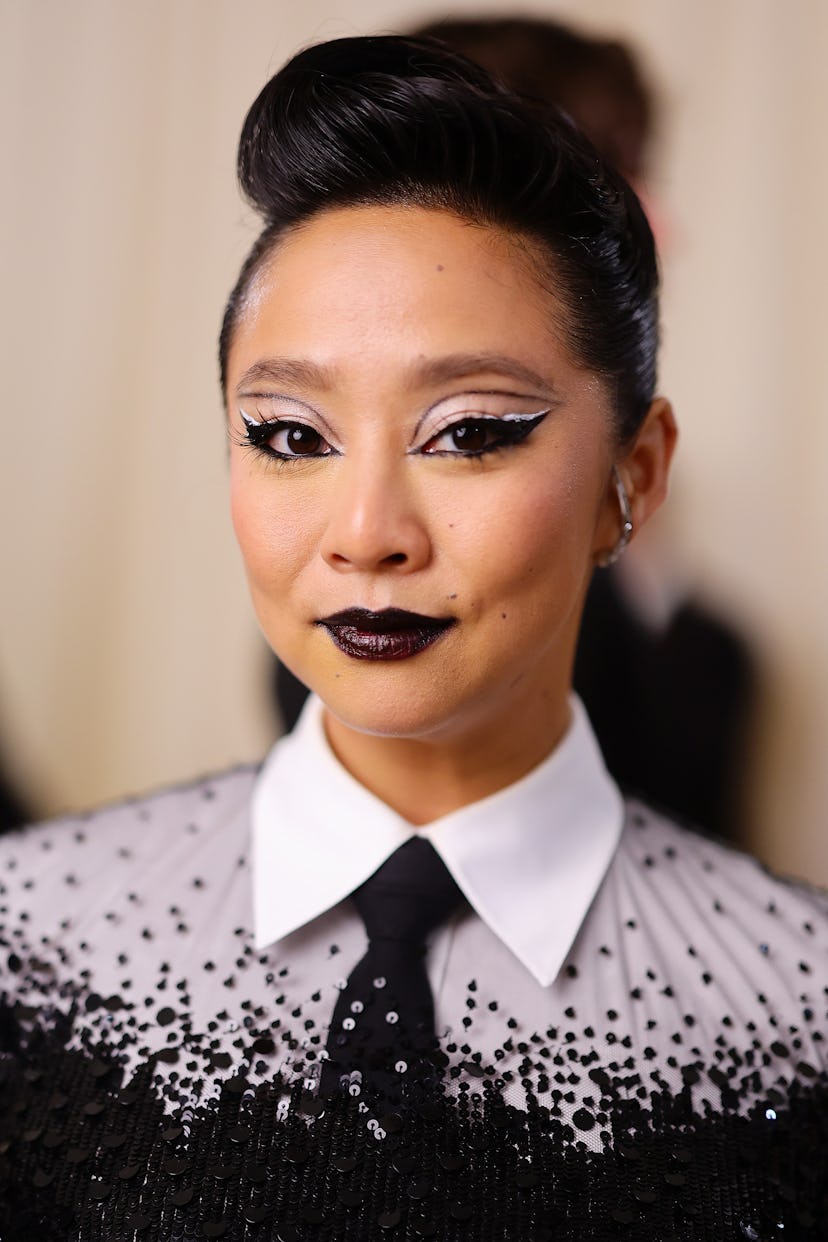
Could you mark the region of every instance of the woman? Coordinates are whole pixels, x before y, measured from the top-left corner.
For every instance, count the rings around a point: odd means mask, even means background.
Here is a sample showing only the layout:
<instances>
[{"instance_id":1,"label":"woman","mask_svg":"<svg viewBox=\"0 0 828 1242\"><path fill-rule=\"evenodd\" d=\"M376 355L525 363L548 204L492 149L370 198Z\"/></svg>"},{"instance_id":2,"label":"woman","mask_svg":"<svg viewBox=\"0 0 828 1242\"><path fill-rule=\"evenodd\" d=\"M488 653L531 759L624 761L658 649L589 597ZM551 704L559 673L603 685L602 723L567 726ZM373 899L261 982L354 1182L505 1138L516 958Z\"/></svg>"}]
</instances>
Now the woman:
<instances>
[{"instance_id":1,"label":"woman","mask_svg":"<svg viewBox=\"0 0 828 1242\"><path fill-rule=\"evenodd\" d=\"M567 125L498 89L479 69L431 43L359 38L309 48L274 77L252 108L241 136L240 179L266 224L229 301L220 338L234 521L261 625L279 655L315 692L296 731L277 745L259 772L237 772L74 822L40 827L4 844L3 1237L83 1238L612 1238L818 1236L824 1182L815 1153L825 1129L825 897L772 880L748 860L621 802L569 685L580 610L593 566L611 561L663 498L675 431L669 404L655 397L656 272L652 238L634 194Z\"/></svg>"}]
</instances>

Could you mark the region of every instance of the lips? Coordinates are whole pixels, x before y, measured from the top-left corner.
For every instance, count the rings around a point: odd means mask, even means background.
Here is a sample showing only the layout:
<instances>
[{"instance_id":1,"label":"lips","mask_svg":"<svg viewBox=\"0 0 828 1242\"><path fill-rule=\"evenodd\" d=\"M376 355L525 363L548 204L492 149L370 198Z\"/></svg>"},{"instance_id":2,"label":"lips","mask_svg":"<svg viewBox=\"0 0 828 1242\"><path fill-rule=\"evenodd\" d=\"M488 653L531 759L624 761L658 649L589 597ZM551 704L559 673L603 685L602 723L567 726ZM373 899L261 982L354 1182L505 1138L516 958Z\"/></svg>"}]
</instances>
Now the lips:
<instances>
[{"instance_id":1,"label":"lips","mask_svg":"<svg viewBox=\"0 0 828 1242\"><path fill-rule=\"evenodd\" d=\"M325 628L338 648L352 658L366 660L400 660L409 658L428 648L456 623L454 618L436 618L393 608L377 612L359 608L350 608L321 619L317 623Z\"/></svg>"}]
</instances>

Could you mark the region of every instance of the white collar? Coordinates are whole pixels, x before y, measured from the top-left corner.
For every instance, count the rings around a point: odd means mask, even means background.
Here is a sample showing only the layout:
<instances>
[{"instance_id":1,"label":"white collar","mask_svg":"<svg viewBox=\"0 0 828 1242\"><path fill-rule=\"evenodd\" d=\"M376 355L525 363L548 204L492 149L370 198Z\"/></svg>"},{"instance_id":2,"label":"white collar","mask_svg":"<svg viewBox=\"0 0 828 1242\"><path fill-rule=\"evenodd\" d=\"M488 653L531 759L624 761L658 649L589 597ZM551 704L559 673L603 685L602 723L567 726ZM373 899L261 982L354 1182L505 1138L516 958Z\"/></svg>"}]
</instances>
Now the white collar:
<instances>
[{"instance_id":1,"label":"white collar","mask_svg":"<svg viewBox=\"0 0 828 1242\"><path fill-rule=\"evenodd\" d=\"M312 695L294 731L280 740L269 754L255 783L252 806L255 945L260 949L297 929L343 900L384 862L413 832L430 839L473 908L543 986L553 983L588 911L618 845L623 821L623 799L606 769L582 703L573 695L570 729L549 758L513 785L416 829L354 779L336 759L324 734L322 702Z\"/></svg>"}]
</instances>

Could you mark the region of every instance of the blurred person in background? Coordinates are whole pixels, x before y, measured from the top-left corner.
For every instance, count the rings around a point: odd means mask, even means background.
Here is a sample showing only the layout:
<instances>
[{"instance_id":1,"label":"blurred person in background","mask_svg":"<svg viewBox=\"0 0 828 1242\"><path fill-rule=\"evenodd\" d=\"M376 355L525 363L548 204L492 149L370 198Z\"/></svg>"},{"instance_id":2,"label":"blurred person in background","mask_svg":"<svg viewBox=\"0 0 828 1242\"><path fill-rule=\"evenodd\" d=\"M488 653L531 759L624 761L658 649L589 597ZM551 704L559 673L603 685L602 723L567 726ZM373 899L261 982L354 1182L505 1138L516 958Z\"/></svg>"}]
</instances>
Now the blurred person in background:
<instances>
[{"instance_id":1,"label":"blurred person in background","mask_svg":"<svg viewBox=\"0 0 828 1242\"><path fill-rule=\"evenodd\" d=\"M608 1242L624 1232L639 1241L822 1236L826 1182L819 1154L828 1142L828 1057L824 1038L828 896L772 877L753 860L620 796L570 682L581 614L593 567L618 560L664 500L676 431L669 402L657 394L658 276L653 234L635 192L562 115L510 93L469 60L431 41L386 37L337 40L301 51L263 89L247 114L239 146L239 179L263 226L227 302L219 342L229 442L231 511L258 620L273 649L313 692L298 723L257 768L239 769L96 812L8 834L0 842L0 1230L4 1242L116 1242L129 1238L328 1240L434 1237L451 1242Z\"/></svg>"},{"instance_id":2,"label":"blurred person in background","mask_svg":"<svg viewBox=\"0 0 828 1242\"><path fill-rule=\"evenodd\" d=\"M744 804L746 754L756 678L746 642L731 626L690 595L676 562L669 527L660 515L616 566L595 576L587 600L576 660L574 686L587 708L609 769L624 790L696 825L734 840L746 836ZM652 92L633 51L622 42L583 33L546 19L488 17L434 21L413 31L416 36L433 37L465 55L520 94L562 108L639 193L660 242L661 214L647 186L648 158L657 110ZM275 694L284 728L292 729L307 695L307 688L277 662L275 673Z\"/></svg>"}]
</instances>

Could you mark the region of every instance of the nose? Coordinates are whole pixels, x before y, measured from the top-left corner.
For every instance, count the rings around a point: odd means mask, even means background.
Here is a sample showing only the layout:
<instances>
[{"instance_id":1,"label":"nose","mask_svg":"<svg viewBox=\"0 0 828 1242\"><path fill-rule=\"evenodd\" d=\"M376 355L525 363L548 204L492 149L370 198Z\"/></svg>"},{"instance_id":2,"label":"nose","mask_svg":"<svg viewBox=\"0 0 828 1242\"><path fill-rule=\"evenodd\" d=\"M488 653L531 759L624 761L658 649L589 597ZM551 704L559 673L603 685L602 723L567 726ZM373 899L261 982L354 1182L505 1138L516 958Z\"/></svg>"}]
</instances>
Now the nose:
<instances>
[{"instance_id":1,"label":"nose","mask_svg":"<svg viewBox=\"0 0 828 1242\"><path fill-rule=\"evenodd\" d=\"M374 461L362 463L342 461L320 549L325 562L339 572L386 573L410 573L425 567L431 556L431 541L425 515L407 478L404 464L398 469L382 468Z\"/></svg>"}]
</instances>

